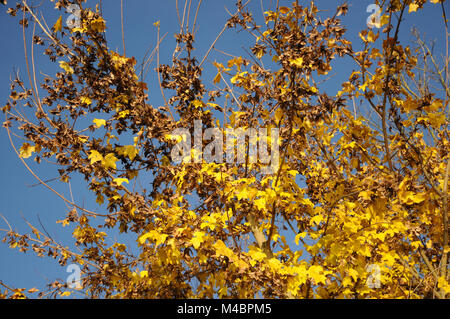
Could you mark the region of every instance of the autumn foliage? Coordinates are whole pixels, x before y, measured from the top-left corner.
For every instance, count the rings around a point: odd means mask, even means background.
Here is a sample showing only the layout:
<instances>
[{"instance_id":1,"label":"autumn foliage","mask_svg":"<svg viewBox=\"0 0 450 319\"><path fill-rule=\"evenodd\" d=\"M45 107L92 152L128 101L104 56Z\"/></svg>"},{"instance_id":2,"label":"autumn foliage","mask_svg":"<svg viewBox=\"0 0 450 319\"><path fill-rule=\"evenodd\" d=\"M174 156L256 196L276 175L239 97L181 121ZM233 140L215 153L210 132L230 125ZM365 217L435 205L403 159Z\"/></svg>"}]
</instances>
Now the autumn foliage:
<instances>
[{"instance_id":1,"label":"autumn foliage","mask_svg":"<svg viewBox=\"0 0 450 319\"><path fill-rule=\"evenodd\" d=\"M450 290L448 267L448 227L450 156L450 132L448 51L444 60L435 57L425 42L418 38L417 49L403 43L397 34L411 12L419 13L426 0L395 0L376 2L383 9L377 26L360 31L360 44L346 40L346 28L339 20L350 10L346 4L322 13L314 3L294 2L290 7L275 6L264 11L264 23L260 24L242 1L237 1L235 10L224 27L225 32L248 32L254 42L245 44L249 54L212 62L195 51L193 28L182 25L173 57L164 62L155 47L155 66L161 92L149 92L136 59L110 49L105 36L107 25L99 10L81 6L81 25L70 30L60 19L50 28L25 0L9 10L24 29L34 22L39 30L32 39L61 70L35 84L31 68L29 87L18 76L11 84L11 94L3 110L6 117L4 126L21 161L56 162L61 183L69 183L73 175L81 175L99 204L89 210L58 193L32 170L33 175L73 209L58 222L73 226L73 241L81 251L62 246L33 225L28 235L5 229L5 240L11 247L58 259L62 266L72 263L82 265L82 293L88 297L125 298L422 298L448 298ZM200 120L204 128L217 128L225 137L227 128L278 129L279 140L270 140L270 147L279 146L279 162L273 174L263 174L264 163L249 161L249 139L243 144L247 155L244 162L189 160L175 163L170 156L177 141L172 132L179 127L194 130L194 120ZM344 59L354 64L338 93L325 93L324 83L330 82L334 63ZM66 282L49 283L50 295L71 292ZM114 240L113 231L133 236L134 248ZM9 288L1 296L24 297L26 290ZM207 84L202 76L203 68L212 68L216 76ZM441 7L444 18L446 1L431 0L431 5ZM16 146L13 133L24 136L28 141ZM152 105L152 96L163 95L163 105ZM66 0L53 2L60 11L69 5ZM431 66L423 78L422 62L426 60ZM438 16L447 33L447 22ZM154 23L159 39L160 23ZM202 150L211 141L203 139Z\"/></svg>"}]
</instances>

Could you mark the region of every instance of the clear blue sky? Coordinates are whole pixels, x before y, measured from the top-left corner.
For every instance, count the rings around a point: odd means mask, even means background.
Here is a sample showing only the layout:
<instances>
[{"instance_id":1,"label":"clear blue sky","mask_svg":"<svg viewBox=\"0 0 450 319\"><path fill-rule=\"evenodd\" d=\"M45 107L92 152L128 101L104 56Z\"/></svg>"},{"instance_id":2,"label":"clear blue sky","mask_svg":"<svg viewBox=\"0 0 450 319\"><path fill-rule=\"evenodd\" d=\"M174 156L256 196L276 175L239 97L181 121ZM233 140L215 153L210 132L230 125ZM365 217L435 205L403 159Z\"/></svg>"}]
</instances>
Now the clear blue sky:
<instances>
[{"instance_id":1,"label":"clear blue sky","mask_svg":"<svg viewBox=\"0 0 450 319\"><path fill-rule=\"evenodd\" d=\"M33 224L39 226L38 216L46 229L53 237L67 246L72 246L70 231L54 221L64 219L68 210L67 206L55 195L42 186L30 186L38 183L18 159L10 145L5 128L0 128L0 137L1 162L0 169L0 214L6 217L13 228L20 232L30 232L23 218L25 218ZM179 29L174 0L124 0L124 11L127 56L135 56L139 63L148 47L153 48L156 42L156 29L152 24L160 19L162 34L168 33L161 50L161 63L170 63L174 41L173 34ZM44 288L45 284L58 278L63 280L67 277L66 268L58 265L57 261L47 258L38 258L31 252L24 254L9 248L7 244L0 243L0 280L13 287ZM17 70L25 81L26 72L23 48L22 30L18 26L18 19L9 17L6 13L6 6L0 6L0 38L2 42L0 65L0 107L6 103L9 92L9 78ZM228 17L224 7L234 13L234 0L204 0L200 10L197 24L199 28L196 37L197 48L195 52L201 58L224 25ZM412 26L416 26L428 40L437 40L436 50L442 52L445 44L440 10L438 5L427 4L424 10L407 16L406 22L402 27L400 39L407 42L413 38L410 31ZM348 15L342 19L348 31L346 37L354 43L354 50L359 48L358 32L364 28L369 14L365 10L372 0L349 0L350 9ZM110 47L122 51L122 45L120 23L120 0L105 0L103 4L104 17L107 22L107 37ZM237 34L230 29L215 46L219 49L237 55L246 55L242 47L248 48L252 43L246 42L247 37ZM76 202L95 211L97 205L82 181L72 180L72 190ZM350 63L339 63L333 71L337 76L326 85L327 94L334 94L339 89L338 85L357 67ZM27 161L43 180L58 177L56 167L47 164L36 165L30 160ZM53 74L57 68L38 51L36 57L37 72ZM50 26L54 23L61 13L53 9L53 4L46 0L41 8ZM149 82L150 96L150 103L154 105L162 105L159 90L155 84L155 77L151 75L147 78ZM340 1L321 0L315 5L324 10L329 9L331 15ZM215 74L215 68L207 64L204 76L205 82L210 82ZM261 18L260 0L252 0L248 7ZM52 181L51 185L64 194L70 196L67 184L61 185ZM276 4L276 0L262 0L265 11ZM209 57L210 61L225 59L220 53L214 52ZM292 1L281 0L280 5L289 5ZM88 6L94 6L97 1L88 0ZM70 15L62 11L63 21ZM6 228L5 223L0 219L0 228ZM21 145L22 141L16 138L16 144ZM194 11L197 1L192 1ZM310 1L298 1L307 5ZM180 0L180 5L184 6L184 1Z\"/></svg>"}]
</instances>

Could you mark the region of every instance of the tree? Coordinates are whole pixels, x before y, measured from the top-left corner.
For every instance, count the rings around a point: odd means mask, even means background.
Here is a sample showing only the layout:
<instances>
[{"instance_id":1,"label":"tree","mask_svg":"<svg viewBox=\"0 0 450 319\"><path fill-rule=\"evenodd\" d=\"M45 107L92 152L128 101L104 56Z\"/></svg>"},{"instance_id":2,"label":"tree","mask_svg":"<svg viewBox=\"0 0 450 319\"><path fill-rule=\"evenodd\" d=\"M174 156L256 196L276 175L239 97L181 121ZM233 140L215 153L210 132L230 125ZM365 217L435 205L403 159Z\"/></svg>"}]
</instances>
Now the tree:
<instances>
[{"instance_id":1,"label":"tree","mask_svg":"<svg viewBox=\"0 0 450 319\"><path fill-rule=\"evenodd\" d=\"M57 162L61 182L66 183L76 174L82 175L100 207L91 211L61 195L38 176L34 176L74 209L60 222L76 225L72 236L81 253L65 248L33 225L31 234L21 235L9 228L4 239L12 247L54 257L63 265L70 262L82 265L82 293L90 297L148 298L256 298L446 298L450 292L448 277L449 137L449 89L448 51L442 64L419 36L418 51L402 43L398 32L409 13L421 10L426 0L390 0L376 3L381 10L360 34L363 49L357 52L345 37L346 30L339 19L348 12L347 4L339 5L334 12L321 12L313 1L307 6L295 1L290 7L278 6L265 12L262 26L240 0L223 30L245 31L255 39L247 58L235 55L225 63L213 62L217 72L212 86L201 78L211 49L202 58L193 54L195 22L191 28L183 17L171 64L159 64L159 44L155 50L159 83L165 103L161 107L151 105L146 83L133 58L109 49L105 35L106 23L100 11L79 5L80 22L72 28L63 26L60 17L51 29L25 0L9 10L12 16L21 11L26 15L20 22L23 29L33 20L43 33L33 36L33 43L45 45L45 54L62 69L39 84L47 96L37 95L37 85L30 73L30 88L18 77L11 83L11 96L3 110L7 118L4 126L21 161L51 159ZM351 58L355 67L337 94L327 95L323 88L335 61ZM137 255L128 246L111 238L113 229L135 236ZM70 295L68 284L53 282L48 288L52 294ZM132 186L143 177L152 180L149 190ZM27 139L19 149L12 138L14 129ZM24 290L9 288L2 296L24 297ZM448 41L445 1L429 1L441 7ZM68 1L55 1L56 9L68 8ZM32 113L24 115L18 106L28 106ZM357 100L366 103L368 108L357 108ZM132 145L123 141L132 136Z\"/></svg>"}]
</instances>

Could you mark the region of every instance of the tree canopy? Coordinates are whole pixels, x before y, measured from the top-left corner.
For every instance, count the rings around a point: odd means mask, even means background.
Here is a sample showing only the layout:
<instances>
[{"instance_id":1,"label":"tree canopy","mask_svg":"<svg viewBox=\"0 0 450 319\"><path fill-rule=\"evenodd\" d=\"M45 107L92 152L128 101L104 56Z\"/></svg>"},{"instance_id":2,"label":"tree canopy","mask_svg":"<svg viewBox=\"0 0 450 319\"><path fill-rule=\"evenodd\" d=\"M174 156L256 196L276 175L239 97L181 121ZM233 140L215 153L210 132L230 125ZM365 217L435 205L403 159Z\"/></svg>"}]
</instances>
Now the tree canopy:
<instances>
[{"instance_id":1,"label":"tree canopy","mask_svg":"<svg viewBox=\"0 0 450 319\"><path fill-rule=\"evenodd\" d=\"M74 247L64 247L36 225L30 225L31 233L21 234L7 227L4 240L10 247L57 259L61 265L78 264L81 270L81 283L75 287L68 282L53 282L41 296L68 296L73 290L94 298L448 298L450 291L448 267L448 227L450 156L449 67L446 0L428 0L443 11L436 19L445 30L447 52L435 52L419 35L414 46L403 43L399 35L403 21L426 5L426 0L375 1L376 12L360 34L359 51L346 37L346 27L340 20L350 10L347 4L337 5L333 10L321 11L314 2L295 1L288 7L275 1L261 13L248 11L247 2L238 0L222 32L247 32L253 43L243 43L247 55L227 56L227 62L207 60L216 40L204 56L195 53L196 14L201 4L177 7L180 24L173 55L163 62L157 46L140 65L135 58L109 47L106 37L107 24L99 8L76 0L78 10L70 27L61 18L50 24L25 0L7 10L20 20L20 28L36 28L32 40L60 70L37 82L33 61L27 60L29 85L19 75L11 81L11 93L3 110L6 118L3 125L18 156L33 176L72 208L58 223L73 226ZM69 183L74 176L82 176L99 205L91 210L58 192L27 165L31 161L56 164L61 183ZM323 84L332 80L333 66L343 59L354 64L337 93L327 94ZM153 62L161 92L149 92L144 76ZM10 288L5 281L0 297L22 298L31 293L23 288ZM118 232L134 238L134 247L115 239ZM56 10L65 10L72 4L65 0L54 0ZM205 82L205 67L216 73L211 83ZM152 95L162 94L163 105L152 105ZM153 25L161 41L159 21ZM27 139L18 146L16 135Z\"/></svg>"}]
</instances>

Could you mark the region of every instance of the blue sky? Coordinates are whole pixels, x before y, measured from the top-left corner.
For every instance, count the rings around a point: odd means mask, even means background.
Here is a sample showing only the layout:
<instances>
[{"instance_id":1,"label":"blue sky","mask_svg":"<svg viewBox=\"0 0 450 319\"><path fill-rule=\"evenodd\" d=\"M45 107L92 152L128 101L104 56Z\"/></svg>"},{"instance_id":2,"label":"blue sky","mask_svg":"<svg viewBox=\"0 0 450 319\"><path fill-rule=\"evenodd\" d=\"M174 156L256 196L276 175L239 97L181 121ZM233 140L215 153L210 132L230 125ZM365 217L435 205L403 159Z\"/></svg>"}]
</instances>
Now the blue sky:
<instances>
[{"instance_id":1,"label":"blue sky","mask_svg":"<svg viewBox=\"0 0 450 319\"><path fill-rule=\"evenodd\" d=\"M0 149L2 153L0 169L0 212L18 232L30 232L23 218L38 226L41 222L52 237L69 247L72 242L70 233L54 221L63 219L69 209L58 197L42 186L33 186L37 182L20 161L10 145L5 128L0 128ZM152 25L156 21L160 21L162 36L167 32L167 36L161 46L160 63L169 63L175 43L173 35L179 29L174 0L161 1L157 0L124 0L124 13L127 56L135 56L139 63L149 46L153 49L156 43L156 28ZM38 258L29 252L25 254L9 248L7 244L0 243L0 280L13 287L44 288L45 284L58 278L63 279L67 278L66 268L58 265L57 261L47 258ZM18 24L18 19L9 17L4 6L0 6L0 38L2 42L0 65L0 106L4 105L8 98L10 76L18 70L22 78L26 79L25 61L23 51L22 31ZM226 22L228 15L224 7L234 13L234 1L204 0L199 12L196 37L196 54L201 59ZM436 50L443 52L445 42L440 9L438 5L427 4L421 12L408 15L400 33L400 41L409 42L412 38L411 27L416 26L428 41L437 40ZM350 9L348 15L343 18L343 24L348 30L346 37L354 43L354 50L360 46L358 32L364 28L369 14L365 10L372 0L349 0ZM107 22L107 38L111 48L122 52L122 44L120 20L120 0L108 0L103 2L104 17ZM243 33L237 34L231 29L218 41L216 48L235 55L246 55L242 48L253 45ZM339 88L340 79L346 79L356 66L347 61L336 64L332 74L336 75L325 87L328 94L335 94ZM95 199L89 192L82 181L72 180L72 190L75 201L82 206L95 210L97 206ZM151 105L161 105L162 101L153 71L154 63L147 79ZM52 26L61 13L64 21L70 14L54 10L52 3L46 0L41 8L48 24ZM27 162L43 180L58 177L56 167L49 165L36 165L31 160ZM36 55L37 71L52 74L57 68L56 64L52 64L38 51ZM331 15L339 1L321 0L316 2L319 9L329 10ZM215 67L206 62L204 76L205 83L210 83L215 75ZM248 6L261 19L260 0L252 0ZM49 183L63 194L69 196L68 184L53 183ZM227 59L222 54L213 51L207 62ZM275 5L276 1L263 0L264 9L267 10ZM291 1L280 0L280 5L289 5ZM0 219L0 228L7 228L6 224ZM88 0L88 6L94 6L96 2ZM197 1L193 1L193 11L195 11ZM20 145L23 141L15 139L16 144ZM306 5L310 1L298 1ZM184 6L184 1L180 0L180 6Z\"/></svg>"}]
</instances>

